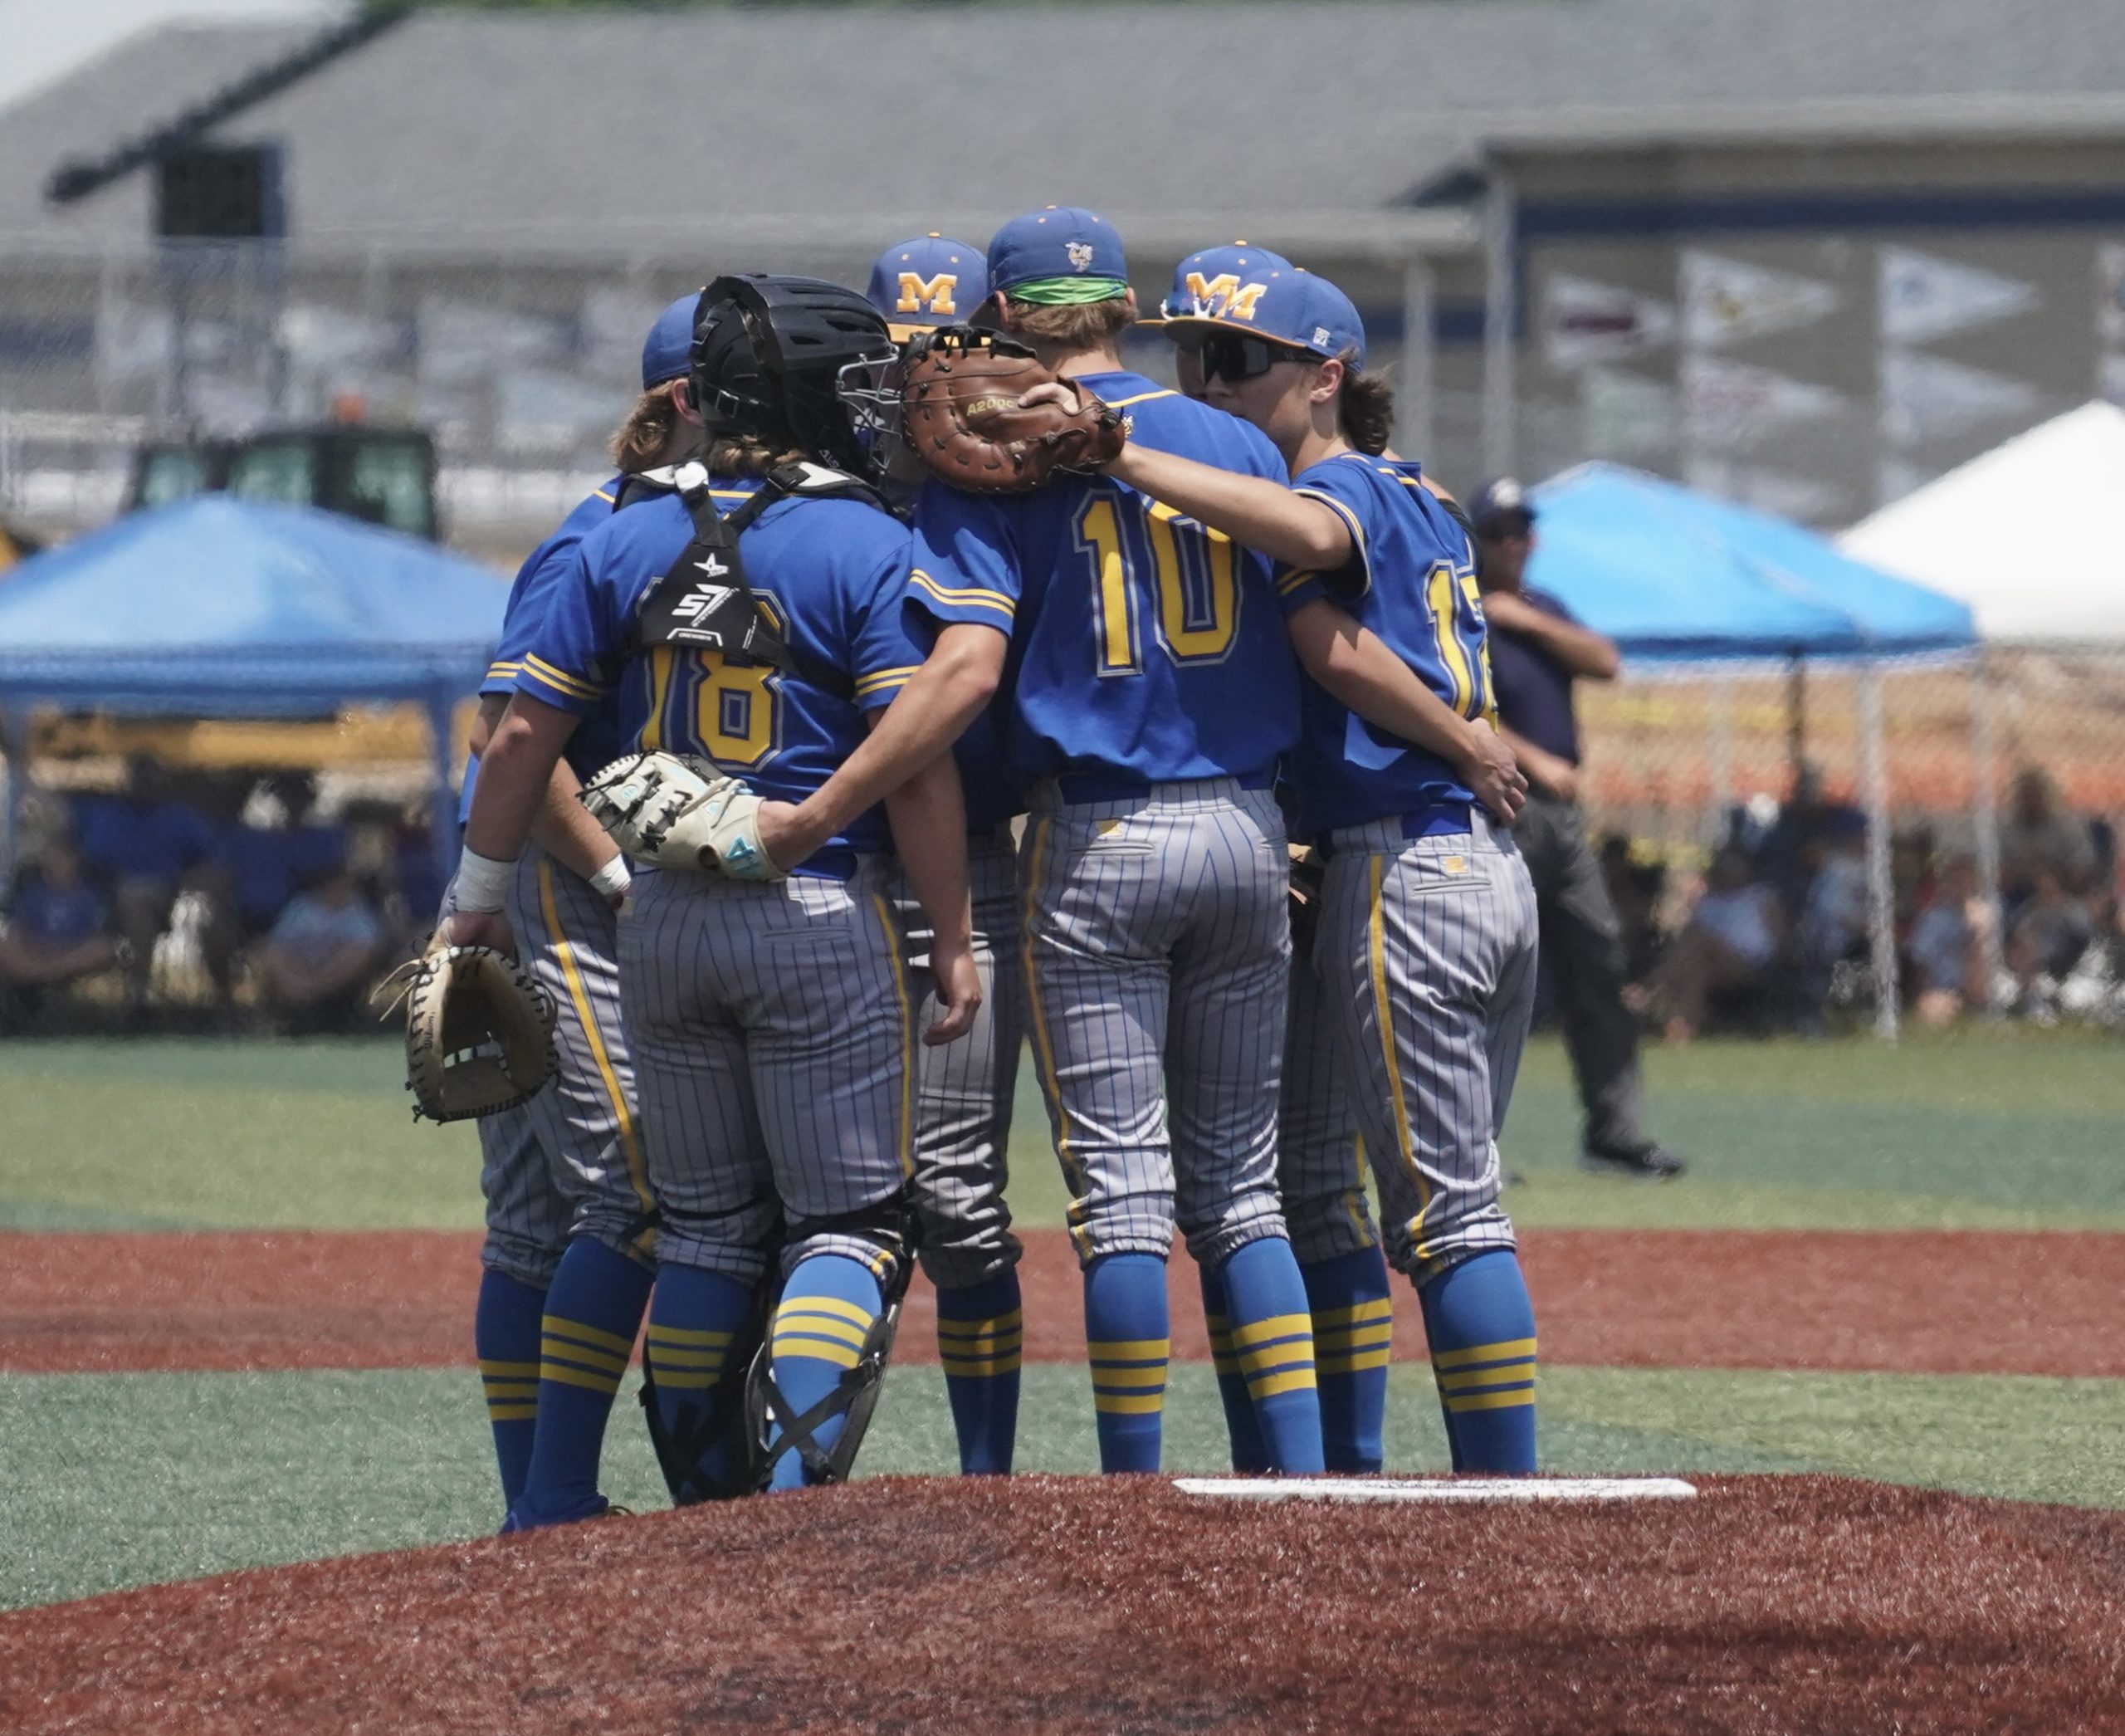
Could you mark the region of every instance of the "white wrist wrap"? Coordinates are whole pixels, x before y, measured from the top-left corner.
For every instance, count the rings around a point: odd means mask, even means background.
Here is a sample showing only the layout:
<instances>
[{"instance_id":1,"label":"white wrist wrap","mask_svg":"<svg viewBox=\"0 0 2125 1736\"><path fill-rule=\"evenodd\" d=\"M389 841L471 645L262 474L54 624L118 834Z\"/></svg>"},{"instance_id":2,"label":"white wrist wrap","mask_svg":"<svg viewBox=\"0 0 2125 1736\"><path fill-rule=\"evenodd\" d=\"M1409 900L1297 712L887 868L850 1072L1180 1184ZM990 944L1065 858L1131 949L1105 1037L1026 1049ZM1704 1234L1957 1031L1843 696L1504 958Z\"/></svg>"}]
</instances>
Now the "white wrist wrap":
<instances>
[{"instance_id":1,"label":"white wrist wrap","mask_svg":"<svg viewBox=\"0 0 2125 1736\"><path fill-rule=\"evenodd\" d=\"M468 848L462 850L449 901L452 909L468 912L498 912L502 909L515 871L515 860L489 858Z\"/></svg>"},{"instance_id":2,"label":"white wrist wrap","mask_svg":"<svg viewBox=\"0 0 2125 1736\"><path fill-rule=\"evenodd\" d=\"M631 873L627 858L623 853L618 853L589 878L588 883L594 891L608 901L624 897L631 887Z\"/></svg>"}]
</instances>

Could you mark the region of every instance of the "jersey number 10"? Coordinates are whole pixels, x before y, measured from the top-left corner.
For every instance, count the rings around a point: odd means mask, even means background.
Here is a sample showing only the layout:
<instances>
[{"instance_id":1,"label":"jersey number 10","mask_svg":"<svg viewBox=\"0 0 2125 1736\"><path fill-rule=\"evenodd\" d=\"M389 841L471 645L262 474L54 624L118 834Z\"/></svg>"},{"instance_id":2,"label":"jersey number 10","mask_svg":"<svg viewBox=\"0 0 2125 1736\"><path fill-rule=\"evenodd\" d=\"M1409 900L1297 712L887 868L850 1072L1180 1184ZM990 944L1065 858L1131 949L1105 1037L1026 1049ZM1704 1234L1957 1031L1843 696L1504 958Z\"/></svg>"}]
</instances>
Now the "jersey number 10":
<instances>
[{"instance_id":1,"label":"jersey number 10","mask_svg":"<svg viewBox=\"0 0 2125 1736\"><path fill-rule=\"evenodd\" d=\"M1181 664L1221 662L1233 643L1239 607L1237 550L1230 538L1159 501L1096 491L1088 496L1072 521L1076 546L1092 563L1099 673L1102 677L1135 676L1144 672L1146 614L1155 620L1158 641L1173 662Z\"/></svg>"}]
</instances>

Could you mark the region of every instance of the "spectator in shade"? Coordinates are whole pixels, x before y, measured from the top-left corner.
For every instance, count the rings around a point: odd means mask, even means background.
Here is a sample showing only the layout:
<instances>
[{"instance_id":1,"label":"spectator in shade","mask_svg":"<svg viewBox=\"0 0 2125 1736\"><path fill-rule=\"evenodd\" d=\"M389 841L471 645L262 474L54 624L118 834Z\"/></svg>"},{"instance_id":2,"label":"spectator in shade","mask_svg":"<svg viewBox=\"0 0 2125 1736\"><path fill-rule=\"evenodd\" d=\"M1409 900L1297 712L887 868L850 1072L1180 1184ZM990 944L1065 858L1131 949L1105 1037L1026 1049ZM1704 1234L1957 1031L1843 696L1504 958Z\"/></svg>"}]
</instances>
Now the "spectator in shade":
<instances>
[{"instance_id":1,"label":"spectator in shade","mask_svg":"<svg viewBox=\"0 0 2125 1736\"><path fill-rule=\"evenodd\" d=\"M255 826L238 821L224 828L217 841L214 861L214 918L206 946L208 965L225 998L237 954L266 936L301 887L317 884L347 862L347 837L340 827L316 824L310 819L316 795L315 777L305 772L281 772L267 780L266 789L281 816L278 825Z\"/></svg>"},{"instance_id":2,"label":"spectator in shade","mask_svg":"<svg viewBox=\"0 0 2125 1736\"><path fill-rule=\"evenodd\" d=\"M1816 877L1839 839L1849 837L1856 829L1863 836L1867 820L1862 810L1829 795L1820 767L1805 762L1796 769L1792 793L1778 808L1776 818L1765 834L1755 856L1761 877L1777 896L1790 922L1800 920Z\"/></svg>"},{"instance_id":3,"label":"spectator in shade","mask_svg":"<svg viewBox=\"0 0 2125 1736\"><path fill-rule=\"evenodd\" d=\"M1922 1023L1938 1029L1952 1024L1969 1005L1983 1003L1985 990L1980 941L1991 912L1977 894L1975 869L1967 856L1951 859L1936 884L1927 892L1910 926L1905 948L1914 1010Z\"/></svg>"},{"instance_id":4,"label":"spectator in shade","mask_svg":"<svg viewBox=\"0 0 2125 1736\"><path fill-rule=\"evenodd\" d=\"M1866 824L1862 815L1834 813L1825 827L1804 845L1803 861L1810 865L1795 927L1800 977L1799 1017L1805 1029L1820 1029L1830 996L1834 976L1839 963L1863 951L1869 936L1869 902Z\"/></svg>"},{"instance_id":5,"label":"spectator in shade","mask_svg":"<svg viewBox=\"0 0 2125 1736\"><path fill-rule=\"evenodd\" d=\"M103 898L83 880L79 854L69 845L47 845L37 864L25 874L4 933L0 933L0 983L29 987L56 986L110 967L119 961L121 949L109 929L109 914Z\"/></svg>"},{"instance_id":6,"label":"spectator in shade","mask_svg":"<svg viewBox=\"0 0 2125 1736\"><path fill-rule=\"evenodd\" d=\"M2094 839L2088 823L2068 809L2054 778L2040 767L2025 766L2017 772L1999 829L2002 900L2011 907L2031 897L2037 890L2040 875L2047 869L2064 892L2079 896L2090 890L2098 866Z\"/></svg>"},{"instance_id":7,"label":"spectator in shade","mask_svg":"<svg viewBox=\"0 0 2125 1736\"><path fill-rule=\"evenodd\" d=\"M2041 859L2034 866L2031 888L2007 926L2005 954L2010 999L2024 1013L2042 1022L2050 1023L2058 1015L2058 986L2079 961L2095 931L2088 901L2069 890L2059 868Z\"/></svg>"},{"instance_id":8,"label":"spectator in shade","mask_svg":"<svg viewBox=\"0 0 2125 1736\"><path fill-rule=\"evenodd\" d=\"M281 913L256 955L257 972L263 1002L303 1028L325 1028L351 1022L381 957L386 936L383 923L360 894L351 875L343 868L332 871L315 889L297 896Z\"/></svg>"},{"instance_id":9,"label":"spectator in shade","mask_svg":"<svg viewBox=\"0 0 2125 1736\"><path fill-rule=\"evenodd\" d=\"M1738 845L1728 844L1717 853L1707 874L1706 885L1683 932L1677 936L1646 985L1645 1002L1670 1043L1693 1040L1705 1024L1712 995L1759 984L1777 954L1785 926L1781 903L1768 885L1756 879L1750 858Z\"/></svg>"},{"instance_id":10,"label":"spectator in shade","mask_svg":"<svg viewBox=\"0 0 2125 1736\"><path fill-rule=\"evenodd\" d=\"M169 924L176 897L211 856L215 841L210 821L194 807L179 800L167 768L150 755L136 755L129 762L128 790L119 796L81 796L73 804L74 834L90 881L106 892L129 954L125 961L129 1000L136 1010L144 1005L154 945Z\"/></svg>"},{"instance_id":11,"label":"spectator in shade","mask_svg":"<svg viewBox=\"0 0 2125 1736\"><path fill-rule=\"evenodd\" d=\"M1530 796L1512 830L1537 894L1541 955L1555 988L1559 1014L1584 1109L1581 1148L1587 1166L1655 1181L1678 1176L1685 1166L1647 1133L1642 1124L1637 1024L1622 1002L1626 959L1619 922L1578 805L1580 745L1572 695L1576 679L1613 680L1620 666L1615 644L1578 623L1558 599L1526 586L1523 575L1535 543L1535 511L1518 484L1508 477L1480 489L1472 506L1498 725L1530 785Z\"/></svg>"}]
</instances>

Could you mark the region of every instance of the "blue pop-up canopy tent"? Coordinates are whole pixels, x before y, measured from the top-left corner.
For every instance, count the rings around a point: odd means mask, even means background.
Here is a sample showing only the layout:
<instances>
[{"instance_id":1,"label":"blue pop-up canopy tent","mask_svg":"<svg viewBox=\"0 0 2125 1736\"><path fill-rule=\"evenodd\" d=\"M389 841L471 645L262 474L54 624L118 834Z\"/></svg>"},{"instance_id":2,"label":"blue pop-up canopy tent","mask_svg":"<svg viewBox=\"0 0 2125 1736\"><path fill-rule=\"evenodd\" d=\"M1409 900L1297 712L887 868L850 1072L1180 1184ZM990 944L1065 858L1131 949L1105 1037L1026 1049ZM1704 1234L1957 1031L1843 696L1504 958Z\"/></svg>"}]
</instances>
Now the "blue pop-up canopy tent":
<instances>
[{"instance_id":1,"label":"blue pop-up canopy tent","mask_svg":"<svg viewBox=\"0 0 2125 1736\"><path fill-rule=\"evenodd\" d=\"M1697 494L1676 484L1624 467L1595 462L1571 470L1531 491L1541 526L1527 581L1560 597L1587 623L1615 640L1627 658L1672 660L1793 658L1873 659L1969 650L1977 643L1974 619L1966 604L1849 558L1825 538L1770 514Z\"/></svg>"},{"instance_id":2,"label":"blue pop-up canopy tent","mask_svg":"<svg viewBox=\"0 0 2125 1736\"><path fill-rule=\"evenodd\" d=\"M212 495L126 517L101 531L27 559L0 583L0 700L12 713L39 703L150 714L286 717L328 715L343 702L413 702L425 705L431 720L438 783L437 844L439 860L455 855L454 824L448 804L448 722L454 703L476 687L497 642L507 586L482 567L424 542L325 512Z\"/></svg>"},{"instance_id":3,"label":"blue pop-up canopy tent","mask_svg":"<svg viewBox=\"0 0 2125 1736\"><path fill-rule=\"evenodd\" d=\"M1873 667L1884 660L1971 653L1978 643L1974 619L1966 604L1850 558L1825 539L1786 521L1621 467L1594 462L1567 472L1531 491L1541 526L1527 580L1560 598L1589 625L1616 640L1627 659L1658 663L1785 659L1795 670L1795 738L1799 737L1798 672L1807 660L1826 659L1861 665L1867 773L1870 912L1878 1030L1893 1039L1897 1027L1898 971L1890 897L1888 795L1881 705ZM1996 848L1990 808L1980 804L1980 858L1996 899Z\"/></svg>"}]
</instances>

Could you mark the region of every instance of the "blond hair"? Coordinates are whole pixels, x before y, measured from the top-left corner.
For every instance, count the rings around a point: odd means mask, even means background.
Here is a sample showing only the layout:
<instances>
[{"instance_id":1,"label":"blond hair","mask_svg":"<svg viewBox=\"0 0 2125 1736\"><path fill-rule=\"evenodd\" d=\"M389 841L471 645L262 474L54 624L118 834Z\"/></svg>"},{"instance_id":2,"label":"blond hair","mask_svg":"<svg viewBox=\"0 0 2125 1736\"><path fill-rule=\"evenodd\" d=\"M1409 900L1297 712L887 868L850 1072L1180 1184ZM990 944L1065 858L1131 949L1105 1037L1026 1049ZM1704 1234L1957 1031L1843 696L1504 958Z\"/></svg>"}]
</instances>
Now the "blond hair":
<instances>
[{"instance_id":1,"label":"blond hair","mask_svg":"<svg viewBox=\"0 0 2125 1736\"><path fill-rule=\"evenodd\" d=\"M1009 335L1071 352L1105 348L1115 342L1136 320L1126 296L1116 296L1095 302L1051 306L1009 300L1008 291L1004 293L1009 313L1006 325Z\"/></svg>"}]
</instances>

